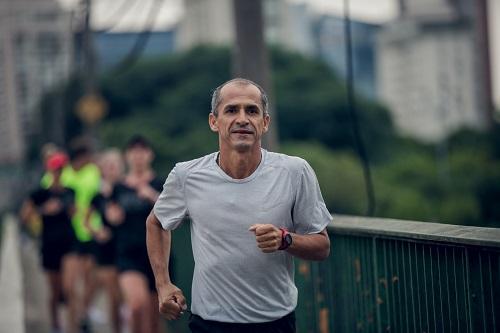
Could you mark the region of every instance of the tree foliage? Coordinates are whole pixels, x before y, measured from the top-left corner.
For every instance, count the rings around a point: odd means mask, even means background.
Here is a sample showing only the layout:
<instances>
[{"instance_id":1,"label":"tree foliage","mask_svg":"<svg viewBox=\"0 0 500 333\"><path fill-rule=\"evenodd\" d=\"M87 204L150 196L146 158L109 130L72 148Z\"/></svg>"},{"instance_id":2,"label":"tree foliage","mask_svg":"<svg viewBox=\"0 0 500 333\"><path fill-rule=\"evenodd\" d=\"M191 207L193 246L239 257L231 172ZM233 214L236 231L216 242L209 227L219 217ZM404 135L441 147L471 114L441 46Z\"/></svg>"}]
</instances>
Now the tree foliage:
<instances>
[{"instance_id":1,"label":"tree foliage","mask_svg":"<svg viewBox=\"0 0 500 333\"><path fill-rule=\"evenodd\" d=\"M456 133L439 145L425 145L396 134L389 114L383 105L356 96L356 111L362 136L372 165L378 216L459 224L497 225L500 220L500 158L500 132L497 127L487 135L465 130ZM210 109L211 90L230 78L230 50L223 48L201 47L166 58L145 60L123 73L110 72L102 77L100 90L109 104L109 114L100 126L99 135L103 146L122 147L130 136L139 132L152 140L156 154L155 166L161 175L166 175L176 162L197 157L217 149L217 136L208 129L207 120ZM277 113L275 120L279 125L279 135L284 152L302 157L309 161L317 174L327 206L332 212L344 214L364 214L367 204L362 168L356 153L352 131L352 119L347 102L345 85L325 64L278 48L271 51L273 92L271 99ZM78 79L73 79L63 90L62 102L67 113L65 121L67 141L84 130L73 112L75 102L82 94L82 85ZM48 94L43 103L43 111L49 112L61 94Z\"/></svg>"}]
</instances>

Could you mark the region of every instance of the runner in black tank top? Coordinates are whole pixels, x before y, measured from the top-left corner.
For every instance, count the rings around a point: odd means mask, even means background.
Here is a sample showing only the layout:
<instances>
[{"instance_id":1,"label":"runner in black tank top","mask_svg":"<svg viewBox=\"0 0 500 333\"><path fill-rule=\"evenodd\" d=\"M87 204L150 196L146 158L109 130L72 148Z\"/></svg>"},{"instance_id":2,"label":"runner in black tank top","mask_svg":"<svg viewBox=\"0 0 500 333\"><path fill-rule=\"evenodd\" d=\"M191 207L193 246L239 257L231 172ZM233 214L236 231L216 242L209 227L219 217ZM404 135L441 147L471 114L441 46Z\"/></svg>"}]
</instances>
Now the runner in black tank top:
<instances>
[{"instance_id":1,"label":"runner in black tank top","mask_svg":"<svg viewBox=\"0 0 500 333\"><path fill-rule=\"evenodd\" d=\"M69 308L68 315L69 331L75 328L76 319L75 315L76 301L76 295L67 286L71 271L70 260L76 256L76 246L77 240L72 225L71 218L75 211L74 198L74 191L63 186L60 181L62 170L68 160L65 154L57 152L46 160L46 169L53 176L53 181L49 188L39 188L32 193L21 209L21 219L25 222L30 221L33 216L39 215L42 222L41 243L40 251L42 259L42 265L46 274L50 292L49 303L52 331L61 331L58 309L60 300L64 299L66 304Z\"/></svg>"},{"instance_id":2,"label":"runner in black tank top","mask_svg":"<svg viewBox=\"0 0 500 333\"><path fill-rule=\"evenodd\" d=\"M122 180L124 171L124 164L121 152L117 149L108 149L99 156L98 163L101 173L101 187L99 192L92 200L85 221L85 225L91 232L95 241L95 255L98 266L97 273L99 285L104 287L109 300L109 317L113 328L113 332L117 333L121 332L120 304L121 300L121 295L119 284L117 265L117 243L116 230L118 226L111 224L106 217L106 206L110 200L112 193L114 184ZM94 226L90 223L92 214L96 212L101 216L102 225L98 227Z\"/></svg>"},{"instance_id":3,"label":"runner in black tank top","mask_svg":"<svg viewBox=\"0 0 500 333\"><path fill-rule=\"evenodd\" d=\"M154 154L148 141L144 137L136 136L131 139L127 145L125 153L126 160L129 171L123 182L116 184L111 197L111 203L107 205L106 215L110 223L118 225L116 230L117 252L117 265L119 272L120 286L126 302L131 312L129 327L132 333L139 333L160 332L160 318L158 310L158 303L153 273L149 261L146 244L146 227L145 222L162 188L163 182L155 176L151 166Z\"/></svg>"}]
</instances>

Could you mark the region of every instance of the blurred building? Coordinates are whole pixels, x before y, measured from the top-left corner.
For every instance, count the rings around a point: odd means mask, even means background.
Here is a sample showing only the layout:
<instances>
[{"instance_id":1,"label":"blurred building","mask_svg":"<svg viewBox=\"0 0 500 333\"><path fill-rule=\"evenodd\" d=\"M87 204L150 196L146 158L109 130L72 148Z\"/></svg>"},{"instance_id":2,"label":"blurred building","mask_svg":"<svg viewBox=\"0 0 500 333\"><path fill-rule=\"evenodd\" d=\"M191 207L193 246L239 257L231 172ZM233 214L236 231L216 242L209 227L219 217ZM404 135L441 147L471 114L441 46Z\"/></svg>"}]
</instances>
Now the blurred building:
<instances>
[{"instance_id":1,"label":"blurred building","mask_svg":"<svg viewBox=\"0 0 500 333\"><path fill-rule=\"evenodd\" d=\"M313 33L312 29L314 18L307 5L303 3L291 3L285 0L263 0L264 8L264 16L266 28L265 32L267 41L272 44L277 44L287 49L295 51L305 55L313 55L315 46Z\"/></svg>"},{"instance_id":2,"label":"blurred building","mask_svg":"<svg viewBox=\"0 0 500 333\"><path fill-rule=\"evenodd\" d=\"M94 35L95 50L98 61L99 70L104 71L112 68L120 63L130 53L141 34L140 32L95 32ZM151 32L143 51L140 57L152 57L168 55L174 52L176 30L173 29L168 31L155 31Z\"/></svg>"},{"instance_id":3,"label":"blurred building","mask_svg":"<svg viewBox=\"0 0 500 333\"><path fill-rule=\"evenodd\" d=\"M72 53L71 15L60 8L56 0L0 0L0 143L0 165L17 164L23 160L27 146L27 141L40 122L36 111L41 94L69 76Z\"/></svg>"},{"instance_id":4,"label":"blurred building","mask_svg":"<svg viewBox=\"0 0 500 333\"><path fill-rule=\"evenodd\" d=\"M357 92L362 93L365 97L374 98L377 96L375 60L376 56L376 36L381 26L354 20L351 20L351 36L353 55L354 81ZM345 28L345 22L343 17L330 15L319 15L314 19L313 30L313 38L315 45L315 54L321 59L331 66L339 75L346 78L346 51Z\"/></svg>"},{"instance_id":5,"label":"blurred building","mask_svg":"<svg viewBox=\"0 0 500 333\"><path fill-rule=\"evenodd\" d=\"M304 55L316 57L324 61L329 65L342 77L346 76L344 21L342 17L326 14L314 13L306 3L296 3L285 0L263 0L263 5L265 25L265 36L268 43L278 45L292 51L298 52ZM234 42L233 0L184 0L185 8L184 17L180 20L176 40L176 47L181 50L187 49L199 44L230 45ZM376 35L380 26L359 21L351 20L354 69L354 78L357 91L370 98L375 98L377 94L375 74Z\"/></svg>"},{"instance_id":6,"label":"blurred building","mask_svg":"<svg viewBox=\"0 0 500 333\"><path fill-rule=\"evenodd\" d=\"M178 50L184 50L200 44L225 45L233 44L235 37L235 30L232 0L184 0L185 9L183 18L179 21L177 44ZM309 55L314 53L314 45L311 28L312 18L305 4L291 3L285 0L263 0L264 20L266 25L265 34L267 42L271 44L277 44L294 51Z\"/></svg>"},{"instance_id":7,"label":"blurred building","mask_svg":"<svg viewBox=\"0 0 500 333\"><path fill-rule=\"evenodd\" d=\"M210 1L198 0L184 0L184 15L180 20L178 26L178 37L176 40L176 47L180 50L185 50L200 44L206 44L225 45L234 42L234 29L232 0L214 0Z\"/></svg>"},{"instance_id":8,"label":"blurred building","mask_svg":"<svg viewBox=\"0 0 500 333\"><path fill-rule=\"evenodd\" d=\"M464 0L449 1L445 0L399 0L401 10L399 19L387 25L379 35L377 50L377 79L381 98L386 102L392 112L395 123L401 133L429 142L436 142L455 130L464 127L483 129L489 125L492 111L491 82L489 65L485 7L485 0L474 1Z\"/></svg>"}]
</instances>

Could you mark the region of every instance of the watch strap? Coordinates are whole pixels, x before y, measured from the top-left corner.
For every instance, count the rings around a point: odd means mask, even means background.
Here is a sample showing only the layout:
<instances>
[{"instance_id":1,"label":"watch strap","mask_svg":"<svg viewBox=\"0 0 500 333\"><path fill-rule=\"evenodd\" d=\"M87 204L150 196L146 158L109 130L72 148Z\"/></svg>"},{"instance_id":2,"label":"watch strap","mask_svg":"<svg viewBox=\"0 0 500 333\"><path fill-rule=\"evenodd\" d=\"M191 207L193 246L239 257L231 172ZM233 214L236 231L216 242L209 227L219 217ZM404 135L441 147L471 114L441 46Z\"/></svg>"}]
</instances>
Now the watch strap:
<instances>
[{"instance_id":1,"label":"watch strap","mask_svg":"<svg viewBox=\"0 0 500 333\"><path fill-rule=\"evenodd\" d=\"M281 232L281 244L278 250L284 250L288 248L288 247L292 244L288 242L286 238L289 233L287 229L285 228L279 228Z\"/></svg>"}]
</instances>

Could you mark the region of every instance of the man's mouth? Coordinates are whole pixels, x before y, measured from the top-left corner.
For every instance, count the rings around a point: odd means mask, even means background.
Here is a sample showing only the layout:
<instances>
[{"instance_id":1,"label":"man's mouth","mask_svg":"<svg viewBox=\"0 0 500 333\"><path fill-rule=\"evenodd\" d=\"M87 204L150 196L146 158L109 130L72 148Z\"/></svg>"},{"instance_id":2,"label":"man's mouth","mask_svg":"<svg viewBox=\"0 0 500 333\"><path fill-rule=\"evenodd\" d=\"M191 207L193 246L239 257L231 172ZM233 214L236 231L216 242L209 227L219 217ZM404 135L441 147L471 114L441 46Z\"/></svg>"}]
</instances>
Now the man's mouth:
<instances>
[{"instance_id":1,"label":"man's mouth","mask_svg":"<svg viewBox=\"0 0 500 333\"><path fill-rule=\"evenodd\" d=\"M237 129L239 130L233 130L232 133L241 134L251 134L249 135L253 134L253 131L249 130Z\"/></svg>"}]
</instances>

